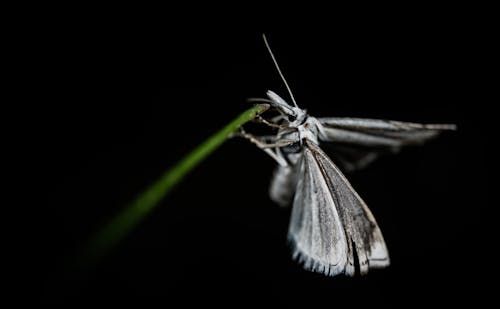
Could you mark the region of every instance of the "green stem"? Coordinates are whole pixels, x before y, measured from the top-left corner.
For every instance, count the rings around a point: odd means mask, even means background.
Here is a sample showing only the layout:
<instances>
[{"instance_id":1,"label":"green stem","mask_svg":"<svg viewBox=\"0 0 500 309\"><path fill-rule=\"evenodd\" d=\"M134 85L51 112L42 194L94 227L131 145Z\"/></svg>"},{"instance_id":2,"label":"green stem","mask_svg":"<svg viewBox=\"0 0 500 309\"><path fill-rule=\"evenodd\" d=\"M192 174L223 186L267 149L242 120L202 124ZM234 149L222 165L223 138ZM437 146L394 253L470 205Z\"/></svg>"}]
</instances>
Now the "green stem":
<instances>
[{"instance_id":1,"label":"green stem","mask_svg":"<svg viewBox=\"0 0 500 309\"><path fill-rule=\"evenodd\" d=\"M259 104L249 109L241 114L220 130L211 136L188 154L173 167L167 171L154 183L145 191L141 194L127 207L90 239L83 256L80 256L80 266L87 266L96 262L110 251L154 208L162 198L166 195L192 170L205 158L217 148L234 132L241 126L247 122L253 119L259 114L267 110L269 106L264 104Z\"/></svg>"}]
</instances>

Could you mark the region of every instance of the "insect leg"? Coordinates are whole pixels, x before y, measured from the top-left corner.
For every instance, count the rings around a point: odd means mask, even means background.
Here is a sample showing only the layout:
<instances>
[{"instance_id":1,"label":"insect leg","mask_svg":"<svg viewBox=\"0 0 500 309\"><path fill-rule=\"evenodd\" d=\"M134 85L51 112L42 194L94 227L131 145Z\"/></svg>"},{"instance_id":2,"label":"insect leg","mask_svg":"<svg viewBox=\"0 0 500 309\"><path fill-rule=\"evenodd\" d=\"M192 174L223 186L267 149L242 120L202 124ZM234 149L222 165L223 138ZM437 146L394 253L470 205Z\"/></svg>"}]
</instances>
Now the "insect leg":
<instances>
[{"instance_id":1,"label":"insect leg","mask_svg":"<svg viewBox=\"0 0 500 309\"><path fill-rule=\"evenodd\" d=\"M283 157L283 156L272 150L269 148L276 148L285 147L290 145L294 143L293 141L289 140L277 140L275 136L262 136L258 137L251 134L245 132L243 128L240 128L240 132L234 135L236 135L247 139L265 152L275 160L279 165L284 166L288 165L287 161Z\"/></svg>"},{"instance_id":2,"label":"insect leg","mask_svg":"<svg viewBox=\"0 0 500 309\"><path fill-rule=\"evenodd\" d=\"M254 120L257 122L262 123L270 127L274 128L278 128L278 129L282 128L282 126L277 124L273 122L270 122L259 115L257 115Z\"/></svg>"},{"instance_id":3,"label":"insect leg","mask_svg":"<svg viewBox=\"0 0 500 309\"><path fill-rule=\"evenodd\" d=\"M240 132L237 135L247 139L258 147L262 149L273 148L279 148L288 146L294 143L294 141L285 139L277 140L275 136L258 136L258 137L251 134L245 132L244 129L240 128Z\"/></svg>"}]
</instances>

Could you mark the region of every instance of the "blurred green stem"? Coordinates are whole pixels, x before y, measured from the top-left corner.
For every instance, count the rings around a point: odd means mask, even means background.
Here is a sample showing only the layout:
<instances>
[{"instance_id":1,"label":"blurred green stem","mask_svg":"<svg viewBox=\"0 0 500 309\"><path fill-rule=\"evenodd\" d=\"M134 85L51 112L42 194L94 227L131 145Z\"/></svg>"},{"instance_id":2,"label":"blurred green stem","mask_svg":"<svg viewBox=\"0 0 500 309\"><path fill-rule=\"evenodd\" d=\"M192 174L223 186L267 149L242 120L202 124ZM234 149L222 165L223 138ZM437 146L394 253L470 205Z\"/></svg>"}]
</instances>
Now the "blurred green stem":
<instances>
[{"instance_id":1,"label":"blurred green stem","mask_svg":"<svg viewBox=\"0 0 500 309\"><path fill-rule=\"evenodd\" d=\"M269 106L264 104L259 104L249 109L241 114L194 149L169 170L164 173L161 177L124 209L95 235L90 240L86 247L83 256L80 256L80 262L85 266L92 264L112 250L159 202L166 195L192 170L204 159L217 148L234 132L241 126L269 108Z\"/></svg>"}]
</instances>

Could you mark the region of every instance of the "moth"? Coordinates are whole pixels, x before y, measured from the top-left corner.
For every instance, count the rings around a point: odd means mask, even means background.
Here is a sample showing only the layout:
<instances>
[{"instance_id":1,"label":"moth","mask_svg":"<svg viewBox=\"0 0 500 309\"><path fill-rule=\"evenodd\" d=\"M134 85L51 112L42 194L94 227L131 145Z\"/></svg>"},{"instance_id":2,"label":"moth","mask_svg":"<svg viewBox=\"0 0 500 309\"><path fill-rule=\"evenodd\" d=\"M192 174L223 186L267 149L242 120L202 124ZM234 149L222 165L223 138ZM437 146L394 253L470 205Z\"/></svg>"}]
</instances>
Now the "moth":
<instances>
[{"instance_id":1,"label":"moth","mask_svg":"<svg viewBox=\"0 0 500 309\"><path fill-rule=\"evenodd\" d=\"M288 237L293 253L293 258L303 265L304 269L332 276L342 274L353 277L357 272L363 275L371 269L387 267L390 263L388 251L381 231L371 211L346 178L334 161L348 170L364 167L385 151L397 152L402 146L420 144L436 136L444 130L455 130L457 126L450 124L422 124L387 120L352 118L319 118L308 115L305 109L299 108L264 35L264 42L294 104L289 104L273 91L268 90L266 99L253 99L267 103L280 114L272 120L259 119L263 122L278 129L277 134L268 136L255 136L241 130L240 135L248 139L271 156L278 164L271 181L269 192L271 199L281 206L293 204L289 226ZM331 160L319 146L323 142L338 145L338 151Z\"/></svg>"}]
</instances>

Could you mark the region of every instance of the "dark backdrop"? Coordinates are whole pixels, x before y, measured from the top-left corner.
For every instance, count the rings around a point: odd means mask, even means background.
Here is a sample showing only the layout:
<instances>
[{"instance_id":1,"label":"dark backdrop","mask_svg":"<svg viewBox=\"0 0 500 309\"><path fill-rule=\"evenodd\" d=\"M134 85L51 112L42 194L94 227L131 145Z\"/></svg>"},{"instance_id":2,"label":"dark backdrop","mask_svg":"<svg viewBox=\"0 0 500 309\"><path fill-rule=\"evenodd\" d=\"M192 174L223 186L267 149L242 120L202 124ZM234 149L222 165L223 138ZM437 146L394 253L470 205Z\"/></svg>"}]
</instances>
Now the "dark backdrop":
<instances>
[{"instance_id":1,"label":"dark backdrop","mask_svg":"<svg viewBox=\"0 0 500 309\"><path fill-rule=\"evenodd\" d=\"M31 273L21 286L34 288L33 297L49 303L158 303L168 307L176 302L210 304L271 304L339 306L398 306L418 302L482 300L475 290L481 289L490 269L483 255L488 248L480 235L485 235L484 219L489 208L486 185L486 130L480 118L483 108L481 75L477 72L484 40L466 18L452 18L445 14L408 14L375 16L351 14L349 18L326 20L319 27L300 28L316 18L297 19L294 29L278 30L248 18L248 30L235 29L232 21L220 27L208 27L209 22L188 27L189 22L167 24L161 17L72 16L45 20L27 28L23 43L28 47L18 49L31 86L19 94L29 110L23 122L31 129L24 153L35 168L29 174L37 203L26 219L37 223L25 246L29 252L25 266ZM291 259L286 242L289 209L280 209L268 199L267 188L275 162L248 142L237 139L228 141L197 168L108 256L94 269L83 274L62 267L88 237L197 144L251 105L244 99L264 96L268 88L288 97L261 40L261 32L266 33L299 104L315 116L346 116L380 118L429 123L457 123L459 131L444 134L423 147L408 148L398 155L383 158L365 170L347 176L376 216L390 251L392 265L387 269L373 271L361 278L327 277L305 271Z\"/></svg>"}]
</instances>

